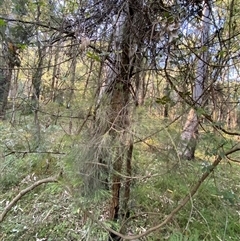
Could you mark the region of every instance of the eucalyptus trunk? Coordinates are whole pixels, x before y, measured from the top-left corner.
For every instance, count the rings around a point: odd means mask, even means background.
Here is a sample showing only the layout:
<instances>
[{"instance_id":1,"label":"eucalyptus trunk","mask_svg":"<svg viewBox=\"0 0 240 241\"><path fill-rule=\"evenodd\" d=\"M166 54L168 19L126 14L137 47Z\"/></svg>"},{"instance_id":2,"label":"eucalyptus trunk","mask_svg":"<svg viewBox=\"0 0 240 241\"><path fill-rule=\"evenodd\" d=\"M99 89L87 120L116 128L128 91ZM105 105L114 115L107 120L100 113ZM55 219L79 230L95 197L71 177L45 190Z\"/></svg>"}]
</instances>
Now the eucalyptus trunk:
<instances>
[{"instance_id":1,"label":"eucalyptus trunk","mask_svg":"<svg viewBox=\"0 0 240 241\"><path fill-rule=\"evenodd\" d=\"M199 118L197 114L196 109L203 108L202 104L203 104L204 85L205 87L208 76L208 68L207 64L209 51L206 45L209 38L210 20L210 11L209 6L210 2L205 1L203 6L201 22L202 26L201 31L201 41L202 51L199 59L198 60L196 72L196 79L194 84L193 95L194 106L190 110L185 124L181 135L179 149L179 155L181 158L190 160L194 159L197 144L198 136Z\"/></svg>"}]
</instances>

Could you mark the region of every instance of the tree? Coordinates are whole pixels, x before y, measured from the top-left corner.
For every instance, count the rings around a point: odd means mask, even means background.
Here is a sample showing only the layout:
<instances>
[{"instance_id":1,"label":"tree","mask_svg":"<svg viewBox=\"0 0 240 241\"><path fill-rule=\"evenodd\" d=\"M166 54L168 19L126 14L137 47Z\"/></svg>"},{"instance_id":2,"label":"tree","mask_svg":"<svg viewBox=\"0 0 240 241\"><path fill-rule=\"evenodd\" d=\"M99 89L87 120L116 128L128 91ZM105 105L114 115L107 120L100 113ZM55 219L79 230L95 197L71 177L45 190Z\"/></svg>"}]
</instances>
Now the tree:
<instances>
[{"instance_id":1,"label":"tree","mask_svg":"<svg viewBox=\"0 0 240 241\"><path fill-rule=\"evenodd\" d=\"M216 107L217 95L214 95L212 91L220 84L219 81L224 81L224 77L227 70L228 76L231 76L232 72L228 70L228 66L234 57L230 53L231 46L230 42L234 35L232 32L233 6L233 1L230 5L231 13L229 23L228 39L224 39L221 18L217 20L213 14L213 10L215 7L211 1L204 1L201 16L201 31L200 54L198 51L196 54L197 61L195 78L193 88L193 96L192 100L187 100L187 101L191 108L181 135L178 153L182 158L190 160L194 158L198 137L198 129L201 116L211 121L215 125L211 116L211 101ZM183 99L187 99L183 94ZM221 101L224 99L221 95ZM215 124L218 129L218 124Z\"/></svg>"},{"instance_id":2,"label":"tree","mask_svg":"<svg viewBox=\"0 0 240 241\"><path fill-rule=\"evenodd\" d=\"M87 113L78 133L84 128L84 148L79 148L81 157L76 157L78 168L73 171L82 182L81 192L85 198L102 190L110 193L109 204L109 219L114 222L120 223L131 214L128 205L132 175L132 154L134 147L134 138L132 128L132 116L136 107L143 105L147 93L152 102L156 102L165 106L164 113L165 120L168 121L170 109L175 105L171 98L171 90L181 97L181 111L175 107L176 113L182 116L183 102L188 104L190 111L182 133L180 143L178 147L179 155L186 159L193 159L196 147L200 116L210 121L207 110L210 109L209 91L221 74L221 66L227 62L220 58L217 66L212 64L217 53L215 46L221 45L223 41L219 33L213 33L218 28L214 25L212 5L211 1L139 1L135 0L123 1L93 1L60 1L56 4L51 1L35 1L31 6L30 1L25 1L24 14L29 14L23 19L5 17L2 26L15 22L22 26L34 29L34 33L28 47L34 58L30 76L33 91L32 95L35 117L37 121L39 111L43 105L40 99L41 94L46 100L50 92L49 100L55 102L60 80L61 82L61 97L67 97L66 106L71 109L71 115L66 117L79 119L78 110L74 109L72 103L77 104L81 91L77 88L79 84L76 75L79 64L87 66L82 75L84 82L84 94L90 104ZM55 112L50 116L59 117L56 113L60 109L53 104ZM163 99L156 96L163 91ZM114 237L114 233L110 230L110 239ZM213 45L213 39L218 40L217 44ZM11 62L10 66L12 70L15 65ZM229 61L229 51L225 59ZM74 93L78 94L78 99L74 97ZM219 52L220 57L226 53ZM43 87L49 88L47 93ZM37 130L40 134L40 124ZM120 231L124 233L125 226ZM200 41L197 34L201 35ZM69 135L74 134L70 130ZM6 83L6 79L1 83Z\"/></svg>"}]
</instances>

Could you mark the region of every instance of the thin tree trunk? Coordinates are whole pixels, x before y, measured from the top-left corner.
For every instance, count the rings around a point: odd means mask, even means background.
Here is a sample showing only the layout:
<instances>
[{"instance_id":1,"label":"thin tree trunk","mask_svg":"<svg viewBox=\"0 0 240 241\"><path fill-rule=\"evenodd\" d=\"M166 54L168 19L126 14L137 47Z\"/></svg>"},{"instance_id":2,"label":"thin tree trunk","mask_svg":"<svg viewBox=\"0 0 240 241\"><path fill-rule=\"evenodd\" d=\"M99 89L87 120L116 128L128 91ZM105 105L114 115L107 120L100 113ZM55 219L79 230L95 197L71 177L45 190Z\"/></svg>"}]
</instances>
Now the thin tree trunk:
<instances>
[{"instance_id":1,"label":"thin tree trunk","mask_svg":"<svg viewBox=\"0 0 240 241\"><path fill-rule=\"evenodd\" d=\"M39 102L41 90L41 85L43 72L43 68L44 60L46 53L46 46L41 47L41 44L39 40L37 43L38 52L37 50L38 55L38 59L37 66L34 73L33 72L32 81L33 89L32 102L32 106L34 114L35 129L36 127L34 138L34 147L36 148L40 145L41 137L41 129L38 116L39 106Z\"/></svg>"},{"instance_id":2,"label":"thin tree trunk","mask_svg":"<svg viewBox=\"0 0 240 241\"><path fill-rule=\"evenodd\" d=\"M4 119L5 117L6 109L8 101L8 97L10 89L12 76L12 73L15 66L20 66L20 60L17 53L17 49L15 45L10 42L7 42L2 45L6 47L4 47L2 53L3 51L3 57L1 57L1 61L2 61L0 68L0 119Z\"/></svg>"},{"instance_id":3,"label":"thin tree trunk","mask_svg":"<svg viewBox=\"0 0 240 241\"><path fill-rule=\"evenodd\" d=\"M59 76L58 77L59 72L59 68L60 68L58 63L59 61L59 56L61 47L59 42L56 47L56 49L54 59L54 63L52 77L51 89L52 91L51 95L51 99L54 103L55 102L57 98L60 93L59 94L57 88L58 83L57 83ZM61 98L62 97L58 98L61 99Z\"/></svg>"},{"instance_id":4,"label":"thin tree trunk","mask_svg":"<svg viewBox=\"0 0 240 241\"><path fill-rule=\"evenodd\" d=\"M142 52L143 52L143 48L142 50L141 46L137 52L138 53L136 56L136 64L135 73L136 71L135 78L135 97L134 95L135 101L135 105L138 106L142 106L144 103L144 101L146 93L146 72L142 71L144 72L141 71L143 67L144 68L145 63ZM142 54L139 54L140 53Z\"/></svg>"},{"instance_id":5,"label":"thin tree trunk","mask_svg":"<svg viewBox=\"0 0 240 241\"><path fill-rule=\"evenodd\" d=\"M46 49L45 47L41 48L42 47L38 46L38 60L37 67L33 75L32 80L33 88L34 92L32 98L34 103L33 103L35 108L36 107L38 106L38 102L40 97L41 87L41 80L43 73L43 63L45 55ZM40 46L40 43L39 44Z\"/></svg>"},{"instance_id":6,"label":"thin tree trunk","mask_svg":"<svg viewBox=\"0 0 240 241\"><path fill-rule=\"evenodd\" d=\"M13 82L12 88L10 92L10 97L12 101L12 110L11 123L14 124L16 120L15 117L16 119L16 101L18 93L18 84L19 70L21 69L17 69L17 71L15 71L15 74Z\"/></svg>"},{"instance_id":7,"label":"thin tree trunk","mask_svg":"<svg viewBox=\"0 0 240 241\"><path fill-rule=\"evenodd\" d=\"M5 117L6 110L8 99L8 95L10 90L11 80L12 73L13 69L13 66L12 68L6 69L1 69L0 72L0 119L4 119Z\"/></svg>"},{"instance_id":8,"label":"thin tree trunk","mask_svg":"<svg viewBox=\"0 0 240 241\"><path fill-rule=\"evenodd\" d=\"M35 129L36 127L34 138L34 147L37 148L40 144L41 136L40 134L41 130L38 116L39 106L39 102L41 90L41 84L43 72L43 67L44 59L46 51L46 47L41 48L40 42L38 42L38 59L37 68L36 68L32 78L33 91L32 100L32 105L31 107L33 111L34 115Z\"/></svg>"},{"instance_id":9,"label":"thin tree trunk","mask_svg":"<svg viewBox=\"0 0 240 241\"><path fill-rule=\"evenodd\" d=\"M77 53L78 49L75 41L73 41L72 46L72 62L70 67L71 71L70 85L70 89L66 105L68 105L65 107L70 108L71 102L72 99L74 94L74 90L76 75L77 56Z\"/></svg>"},{"instance_id":10,"label":"thin tree trunk","mask_svg":"<svg viewBox=\"0 0 240 241\"><path fill-rule=\"evenodd\" d=\"M130 197L131 178L132 174L132 163L133 145L133 141L132 137L129 144L129 148L127 152L126 163L126 177L124 193L123 208L125 212L125 217L128 218L129 218L130 214L130 210L129 209L128 204Z\"/></svg>"},{"instance_id":11,"label":"thin tree trunk","mask_svg":"<svg viewBox=\"0 0 240 241\"><path fill-rule=\"evenodd\" d=\"M164 118L168 118L169 116L169 101L167 101L167 102L164 106L164 112L163 110L164 114ZM164 96L166 96L170 101L170 88L168 82L166 86L166 88L165 86L163 93L164 91Z\"/></svg>"}]
</instances>

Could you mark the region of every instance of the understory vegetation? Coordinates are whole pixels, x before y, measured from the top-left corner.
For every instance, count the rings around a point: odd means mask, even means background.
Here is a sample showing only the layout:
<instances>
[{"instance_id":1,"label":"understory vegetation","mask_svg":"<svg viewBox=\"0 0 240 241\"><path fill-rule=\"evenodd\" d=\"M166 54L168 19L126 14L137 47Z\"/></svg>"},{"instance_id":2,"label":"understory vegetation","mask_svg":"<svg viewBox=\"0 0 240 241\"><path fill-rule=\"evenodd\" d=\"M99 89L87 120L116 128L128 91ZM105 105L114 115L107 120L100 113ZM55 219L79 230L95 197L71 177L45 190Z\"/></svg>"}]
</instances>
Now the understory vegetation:
<instances>
[{"instance_id":1,"label":"understory vegetation","mask_svg":"<svg viewBox=\"0 0 240 241\"><path fill-rule=\"evenodd\" d=\"M109 193L107 189L100 188L90 196L82 195L81 169L86 150L86 133L79 136L74 131L71 135L65 130L69 128L65 118L59 118L56 123L53 119L49 124L48 115L41 113L39 117L41 144L36 145L36 129L32 115L19 115L17 119L22 120L13 125L6 121L0 123L1 148L2 158L0 166L0 213L18 193L38 180L61 173L58 182L44 184L27 193L14 205L6 216L0 227L1 240L11 241L19 240L107 240L108 234L104 226L112 225L108 218ZM130 215L121 223L114 223L114 230L124 230L129 234L141 233L163 221L179 203L184 196L188 195L192 187L211 164L214 159L219 153L219 148L214 151L214 147L221 146L224 150L233 141L223 136L213 139L211 132L201 132L195 162L180 160L177 155L176 148L179 136L179 122L169 125L168 120L162 118L153 110L139 109L133 117L136 124L133 129L135 146L133 153L133 159L131 193L129 204ZM240 190L240 169L239 164L224 158L214 171L198 190L196 195L191 198L189 203L163 228L149 234L140 240L238 240L240 227L240 202L239 198ZM73 120L71 128L76 129L79 123ZM235 154L234 160L240 157ZM62 115L66 114L63 109ZM212 128L205 125L205 128Z\"/></svg>"}]
</instances>

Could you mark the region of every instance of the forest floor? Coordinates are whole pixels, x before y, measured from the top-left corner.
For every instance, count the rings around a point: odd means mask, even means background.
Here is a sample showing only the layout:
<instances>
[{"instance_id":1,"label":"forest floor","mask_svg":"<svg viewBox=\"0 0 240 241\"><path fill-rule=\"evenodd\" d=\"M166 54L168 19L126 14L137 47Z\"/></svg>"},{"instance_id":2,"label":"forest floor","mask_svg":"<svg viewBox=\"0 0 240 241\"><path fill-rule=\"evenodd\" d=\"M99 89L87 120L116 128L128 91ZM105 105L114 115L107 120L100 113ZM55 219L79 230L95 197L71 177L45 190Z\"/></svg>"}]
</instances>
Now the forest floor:
<instances>
[{"instance_id":1,"label":"forest floor","mask_svg":"<svg viewBox=\"0 0 240 241\"><path fill-rule=\"evenodd\" d=\"M57 120L41 113L38 123L34 122L33 115L26 115L18 116L19 120L12 124L7 121L0 122L1 151L0 172L0 216L13 199L22 191L40 180L61 174L56 182L45 183L27 192L12 206L0 224L0 241L56 241L71 240L106 241L108 235L103 225L114 225L107 220L109 194L108 190L99 190L90 197L82 197L81 192L81 181L76 168L78 157L81 153L81 142L84 138L84 134L75 135L79 123L70 123L69 118ZM162 222L171 211L179 204L180 200L190 192L191 188L208 168L219 153L219 149L213 148L221 145L227 149L232 143L232 138L220 137L210 131L201 133L195 161L181 161L176 154L176 145L180 129L176 123L166 128L166 120L162 120L155 116L138 113L139 117L136 123L135 142L133 156L133 174L131 190L130 211L130 218L124 221L127 225L126 234L138 234ZM168 240L172 241L195 240L205 240L238 241L240 230L240 165L236 162L240 160L240 154L234 154L231 161L224 157L222 161L201 186L195 196L191 197L190 202L173 217L172 221L159 230L152 233L140 240ZM117 222L114 229L119 230L122 224ZM92 213L97 222L90 217L87 212ZM144 139L145 135L150 137Z\"/></svg>"}]
</instances>

